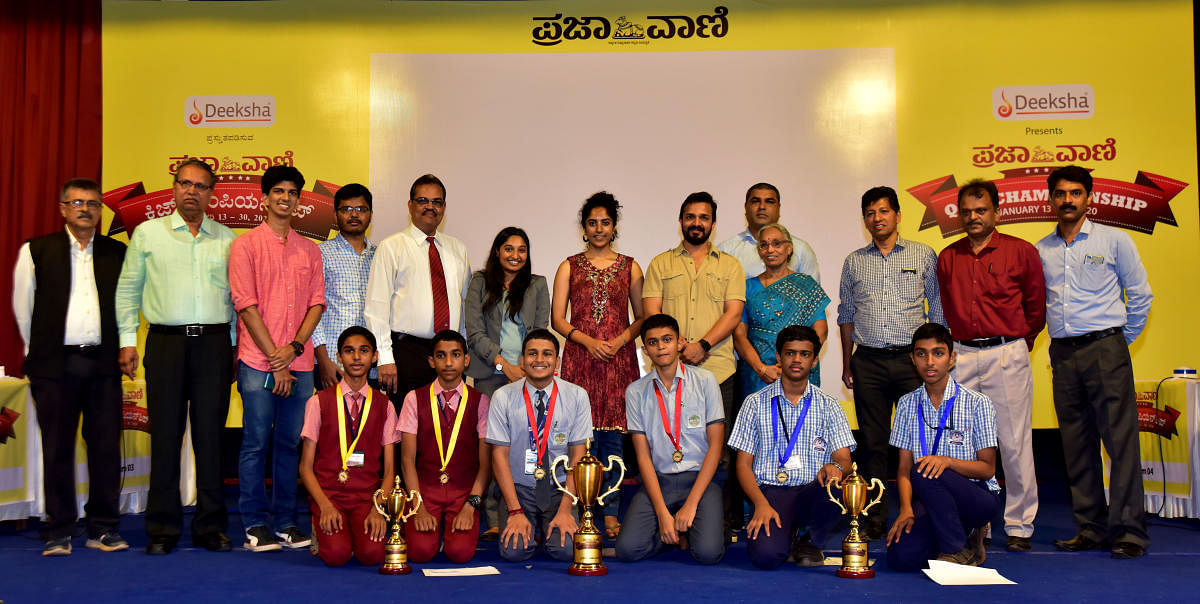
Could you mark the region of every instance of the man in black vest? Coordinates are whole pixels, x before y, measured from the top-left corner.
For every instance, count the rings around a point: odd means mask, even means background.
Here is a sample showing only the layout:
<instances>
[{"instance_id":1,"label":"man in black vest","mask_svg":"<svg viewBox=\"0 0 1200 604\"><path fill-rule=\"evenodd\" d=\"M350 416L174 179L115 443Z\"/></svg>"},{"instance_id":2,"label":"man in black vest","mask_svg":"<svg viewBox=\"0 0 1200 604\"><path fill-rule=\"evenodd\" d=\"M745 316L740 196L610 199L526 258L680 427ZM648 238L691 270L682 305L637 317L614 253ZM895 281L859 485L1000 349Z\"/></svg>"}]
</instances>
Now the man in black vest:
<instances>
[{"instance_id":1,"label":"man in black vest","mask_svg":"<svg viewBox=\"0 0 1200 604\"><path fill-rule=\"evenodd\" d=\"M129 548L118 533L121 455L122 404L114 294L127 246L97 233L102 210L100 186L93 180L76 178L68 181L62 187L60 204L66 230L31 239L20 250L14 274L13 307L27 351L23 371L28 375L42 437L46 521L42 532L45 556L69 555L77 517L75 486L75 441L81 413L83 418L82 435L87 444L89 495L85 508L88 536L87 547L111 552Z\"/></svg>"}]
</instances>

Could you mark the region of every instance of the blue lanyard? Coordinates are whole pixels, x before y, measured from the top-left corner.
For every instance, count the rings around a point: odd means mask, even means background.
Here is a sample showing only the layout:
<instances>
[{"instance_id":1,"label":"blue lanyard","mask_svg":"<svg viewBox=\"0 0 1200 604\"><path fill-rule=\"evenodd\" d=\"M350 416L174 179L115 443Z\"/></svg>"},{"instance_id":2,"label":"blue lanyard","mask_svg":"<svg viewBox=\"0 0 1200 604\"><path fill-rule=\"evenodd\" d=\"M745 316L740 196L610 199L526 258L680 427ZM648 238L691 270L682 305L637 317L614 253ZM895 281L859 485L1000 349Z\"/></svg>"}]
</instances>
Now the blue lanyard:
<instances>
[{"instance_id":1,"label":"blue lanyard","mask_svg":"<svg viewBox=\"0 0 1200 604\"><path fill-rule=\"evenodd\" d=\"M936 432L933 447L934 454L937 453L941 438L959 391L956 383L955 393L945 402ZM923 422L923 411L920 401L918 404L916 421L919 437L922 457L927 456L926 440Z\"/></svg>"},{"instance_id":2,"label":"blue lanyard","mask_svg":"<svg viewBox=\"0 0 1200 604\"><path fill-rule=\"evenodd\" d=\"M798 437L803 426L811 404L812 394L811 389L804 400L804 405L801 411L798 421L792 431L786 448L778 458L781 470L791 455L798 440ZM779 427L783 422L779 401L779 395L773 398L774 404L771 409L772 415L772 426L773 434L776 450L778 450L778 440ZM785 433L787 430L786 425L783 426Z\"/></svg>"}]
</instances>

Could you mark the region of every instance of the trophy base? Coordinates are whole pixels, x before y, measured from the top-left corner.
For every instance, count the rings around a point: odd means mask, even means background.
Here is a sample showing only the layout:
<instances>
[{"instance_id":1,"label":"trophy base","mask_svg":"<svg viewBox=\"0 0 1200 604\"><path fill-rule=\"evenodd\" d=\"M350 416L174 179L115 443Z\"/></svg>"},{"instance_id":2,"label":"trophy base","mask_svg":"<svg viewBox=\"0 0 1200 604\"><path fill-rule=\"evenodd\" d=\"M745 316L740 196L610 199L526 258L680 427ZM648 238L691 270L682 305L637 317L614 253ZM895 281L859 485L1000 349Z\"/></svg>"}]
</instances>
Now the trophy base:
<instances>
[{"instance_id":1,"label":"trophy base","mask_svg":"<svg viewBox=\"0 0 1200 604\"><path fill-rule=\"evenodd\" d=\"M379 574L386 575L406 575L412 573L412 567L406 564L404 565L395 567L381 566L379 570Z\"/></svg>"},{"instance_id":2,"label":"trophy base","mask_svg":"<svg viewBox=\"0 0 1200 604\"><path fill-rule=\"evenodd\" d=\"M840 568L836 573L838 577L856 579L867 579L875 577L875 571L869 568L861 569L856 569Z\"/></svg>"},{"instance_id":3,"label":"trophy base","mask_svg":"<svg viewBox=\"0 0 1200 604\"><path fill-rule=\"evenodd\" d=\"M609 574L606 566L602 565L589 565L591 564L582 565L572 564L568 569L568 574L575 576L601 576Z\"/></svg>"}]
</instances>

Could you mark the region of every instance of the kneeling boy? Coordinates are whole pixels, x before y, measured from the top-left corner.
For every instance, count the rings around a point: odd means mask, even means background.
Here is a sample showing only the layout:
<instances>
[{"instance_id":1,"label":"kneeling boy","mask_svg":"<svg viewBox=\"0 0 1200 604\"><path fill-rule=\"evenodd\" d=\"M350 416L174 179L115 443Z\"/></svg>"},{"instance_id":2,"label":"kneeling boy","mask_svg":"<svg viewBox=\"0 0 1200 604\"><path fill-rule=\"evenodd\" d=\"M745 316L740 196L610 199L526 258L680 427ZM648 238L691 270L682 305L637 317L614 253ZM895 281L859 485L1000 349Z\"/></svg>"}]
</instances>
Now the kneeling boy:
<instances>
[{"instance_id":1,"label":"kneeling boy","mask_svg":"<svg viewBox=\"0 0 1200 604\"><path fill-rule=\"evenodd\" d=\"M567 453L572 467L583 455L592 431L590 404L587 394L582 388L553 376L558 363L559 342L547 329L533 329L524 338L520 365L526 376L495 391L490 406L487 427L487 442L492 445L493 471L508 512L501 515L499 554L507 561L523 561L533 557L539 543L544 543L547 554L556 560L569 561L573 559L573 536L577 529L574 505L556 489L549 473L551 460ZM573 476L560 472L558 478L574 493Z\"/></svg>"},{"instance_id":2,"label":"kneeling boy","mask_svg":"<svg viewBox=\"0 0 1200 604\"><path fill-rule=\"evenodd\" d=\"M994 407L987 396L961 386L948 374L956 359L950 332L943 325L928 323L915 330L911 358L925 385L898 400L889 444L900 449L897 482L900 514L887 535L887 556L889 568L896 570L915 570L923 567L930 558L977 566L986 559L982 529L999 510L999 485L994 477L997 442Z\"/></svg>"},{"instance_id":3,"label":"kneeling boy","mask_svg":"<svg viewBox=\"0 0 1200 604\"><path fill-rule=\"evenodd\" d=\"M374 566L383 562L386 521L374 508L373 495L380 486L381 458L383 484L392 485L394 473L394 445L399 439L395 412L386 395L368 386L366 377L377 359L375 335L363 327L352 326L339 335L337 354L343 367L343 378L337 385L321 390L307 401L302 432L303 444L299 472L301 480L310 496L310 504L320 558L329 566L342 566L355 556L362 565Z\"/></svg>"},{"instance_id":4,"label":"kneeling boy","mask_svg":"<svg viewBox=\"0 0 1200 604\"><path fill-rule=\"evenodd\" d=\"M820 349L820 339L811 327L792 325L781 330L775 341L781 371L779 379L746 399L739 413L728 444L738 451L737 476L747 496L754 504L754 516L747 526L749 558L757 566L764 569L777 568L787 559L796 529L809 526L808 535L795 545L795 559L798 566L821 566L824 560L821 547L838 520L841 510L828 498L824 486L828 480L841 477L851 464L850 452L856 445L839 401L810 384L808 378Z\"/></svg>"},{"instance_id":5,"label":"kneeling boy","mask_svg":"<svg viewBox=\"0 0 1200 604\"><path fill-rule=\"evenodd\" d=\"M679 363L681 343L677 321L668 314L656 314L646 319L640 328L645 352L656 369L626 388L626 419L636 453L643 487L633 498L625 516L624 526L616 542L616 556L623 561L630 562L658 554L671 545L687 545L693 559L703 564L715 564L723 558L725 546L721 489L711 481L722 456L725 420L719 385L711 371Z\"/></svg>"},{"instance_id":6,"label":"kneeling boy","mask_svg":"<svg viewBox=\"0 0 1200 604\"><path fill-rule=\"evenodd\" d=\"M474 556L479 536L481 494L489 481L490 447L485 440L489 399L476 390L468 388L462 378L470 361L463 336L450 329L434 335L429 361L438 378L429 385L407 393L399 417L402 469L405 485L420 491L423 503L407 522L406 533L409 559L413 562L429 562L440 548L451 562L465 563Z\"/></svg>"}]
</instances>

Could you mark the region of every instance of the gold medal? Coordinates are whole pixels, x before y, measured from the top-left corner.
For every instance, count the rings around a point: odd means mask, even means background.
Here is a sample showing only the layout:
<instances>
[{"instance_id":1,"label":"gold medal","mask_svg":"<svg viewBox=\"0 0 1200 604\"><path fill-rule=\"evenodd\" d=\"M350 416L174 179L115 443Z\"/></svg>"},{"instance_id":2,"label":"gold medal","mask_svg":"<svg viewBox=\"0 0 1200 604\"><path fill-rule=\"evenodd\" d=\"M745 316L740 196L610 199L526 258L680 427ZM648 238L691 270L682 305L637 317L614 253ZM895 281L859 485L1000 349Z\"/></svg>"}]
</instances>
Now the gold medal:
<instances>
[{"instance_id":1,"label":"gold medal","mask_svg":"<svg viewBox=\"0 0 1200 604\"><path fill-rule=\"evenodd\" d=\"M439 482L444 485L448 483L449 481L449 476L446 472L442 472L439 477Z\"/></svg>"},{"instance_id":2,"label":"gold medal","mask_svg":"<svg viewBox=\"0 0 1200 604\"><path fill-rule=\"evenodd\" d=\"M341 470L338 474L338 481L341 483L345 483L348 481L349 475L347 470Z\"/></svg>"},{"instance_id":3,"label":"gold medal","mask_svg":"<svg viewBox=\"0 0 1200 604\"><path fill-rule=\"evenodd\" d=\"M546 476L546 471L543 467L539 466L535 468L533 475L536 480L543 480Z\"/></svg>"},{"instance_id":4,"label":"gold medal","mask_svg":"<svg viewBox=\"0 0 1200 604\"><path fill-rule=\"evenodd\" d=\"M679 463L683 461L684 455L681 450L675 450L672 455L672 459L675 463Z\"/></svg>"},{"instance_id":5,"label":"gold medal","mask_svg":"<svg viewBox=\"0 0 1200 604\"><path fill-rule=\"evenodd\" d=\"M781 469L776 476L777 480L782 484L787 482L788 478L788 474L785 470Z\"/></svg>"}]
</instances>

